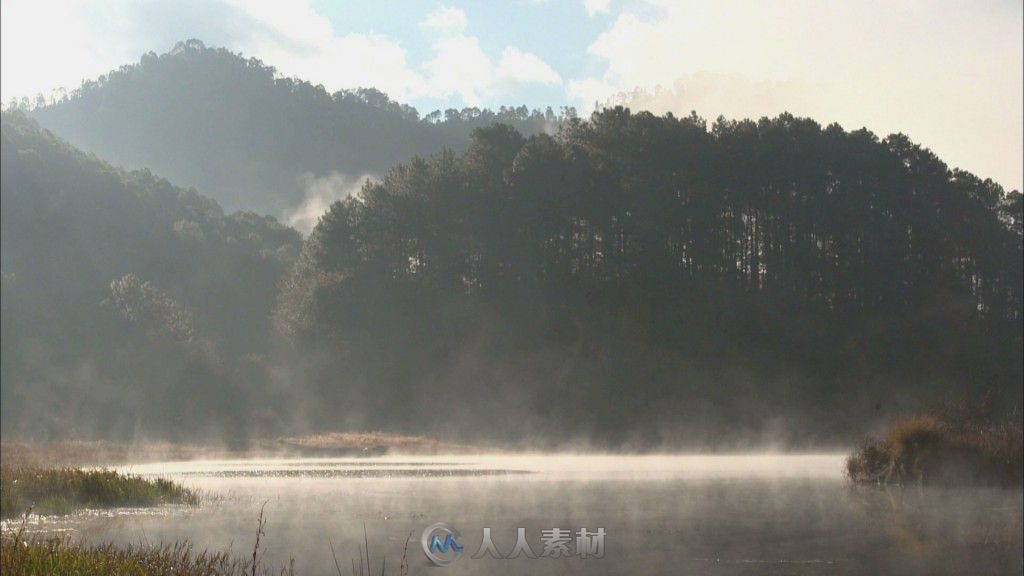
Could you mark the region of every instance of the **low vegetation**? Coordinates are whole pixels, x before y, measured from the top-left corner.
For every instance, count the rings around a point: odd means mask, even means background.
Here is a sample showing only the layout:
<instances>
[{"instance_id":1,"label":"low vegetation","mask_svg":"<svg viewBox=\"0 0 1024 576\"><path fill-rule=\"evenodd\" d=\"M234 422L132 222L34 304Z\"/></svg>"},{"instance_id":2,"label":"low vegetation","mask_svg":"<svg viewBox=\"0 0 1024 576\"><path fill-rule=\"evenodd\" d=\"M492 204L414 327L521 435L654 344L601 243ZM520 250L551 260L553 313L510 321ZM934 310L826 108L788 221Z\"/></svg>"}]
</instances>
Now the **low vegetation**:
<instances>
[{"instance_id":1,"label":"low vegetation","mask_svg":"<svg viewBox=\"0 0 1024 576\"><path fill-rule=\"evenodd\" d=\"M238 576L256 574L270 575L276 573L267 568L254 571L251 560L234 556L227 552L195 551L190 543L184 542L154 546L138 546L116 547L110 544L90 546L65 539L22 539L20 533L4 536L0 556L0 572L6 575L41 574L56 576L77 576L85 574L100 574L112 576L172 575L179 576ZM290 568L279 571L282 575L293 574Z\"/></svg>"},{"instance_id":2,"label":"low vegetation","mask_svg":"<svg viewBox=\"0 0 1024 576\"><path fill-rule=\"evenodd\" d=\"M466 453L480 450L471 446L446 442L433 438L422 436L388 434L379 432L330 432L321 434L280 438L278 441L279 447L291 453L328 456L367 455L380 455L390 453L413 454L441 454Z\"/></svg>"},{"instance_id":3,"label":"low vegetation","mask_svg":"<svg viewBox=\"0 0 1024 576\"><path fill-rule=\"evenodd\" d=\"M141 507L165 504L198 504L198 494L166 479L149 479L123 474L110 470L87 470L68 468L2 467L0 471L0 516L5 518L17 516L31 511L43 514L65 514L81 508Z\"/></svg>"},{"instance_id":4,"label":"low vegetation","mask_svg":"<svg viewBox=\"0 0 1024 576\"><path fill-rule=\"evenodd\" d=\"M883 437L869 439L847 459L847 475L856 483L901 484L915 482L920 484L1021 486L1022 480L1022 440L1021 415L1019 409L1002 417L993 417L987 402L975 407L967 403L951 403L938 410L910 416L893 423Z\"/></svg>"},{"instance_id":5,"label":"low vegetation","mask_svg":"<svg viewBox=\"0 0 1024 576\"><path fill-rule=\"evenodd\" d=\"M19 530L4 534L0 548L0 573L18 575L79 576L83 574L102 574L108 576L243 576L270 575L291 576L295 575L294 556L288 566L280 569L262 565L261 539L265 534L266 517L262 506L257 521L256 539L250 556L236 555L229 550L217 552L195 550L189 541L180 541L170 544L117 546L111 543L92 545L66 538L30 536L26 538L24 524ZM359 559L350 559L353 576L369 576L376 573L375 560L371 560L364 524L364 543L358 547ZM398 566L390 569L383 558L380 564L380 576L394 573L405 576L409 573L408 554L411 532L403 548L403 553ZM342 575L342 568L332 543L330 548L338 575Z\"/></svg>"}]
</instances>

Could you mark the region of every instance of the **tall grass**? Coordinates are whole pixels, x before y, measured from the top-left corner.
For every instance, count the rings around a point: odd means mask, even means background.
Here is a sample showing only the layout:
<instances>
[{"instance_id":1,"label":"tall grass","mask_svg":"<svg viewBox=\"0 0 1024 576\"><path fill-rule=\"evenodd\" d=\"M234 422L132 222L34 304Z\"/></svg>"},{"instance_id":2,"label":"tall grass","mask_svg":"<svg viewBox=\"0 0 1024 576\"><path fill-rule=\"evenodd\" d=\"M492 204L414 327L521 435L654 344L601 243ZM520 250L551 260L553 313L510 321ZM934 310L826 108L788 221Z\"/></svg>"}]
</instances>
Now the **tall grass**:
<instances>
[{"instance_id":1,"label":"tall grass","mask_svg":"<svg viewBox=\"0 0 1024 576\"><path fill-rule=\"evenodd\" d=\"M909 416L892 424L881 438L868 439L847 460L846 470L849 478L858 483L901 484L909 482L955 485L972 484L1011 486L1020 486L1024 480L1024 439L1019 408L1001 416L995 416L990 404L984 401L976 404L961 402L948 402L938 409Z\"/></svg>"},{"instance_id":2,"label":"tall grass","mask_svg":"<svg viewBox=\"0 0 1024 576\"><path fill-rule=\"evenodd\" d=\"M278 570L262 565L261 543L265 532L265 501L258 518L255 544L250 558L235 556L230 552L196 551L188 541L179 541L172 544L116 546L112 544L90 545L68 538L24 537L25 525L15 532L5 534L0 537L0 575L16 575L81 576L85 575L140 576L294 576L294 556L287 567ZM377 572L372 569L368 541L364 526L364 542L359 548L360 555L358 573L354 559L352 565L352 576L374 576ZM407 576L410 570L407 558L409 542L413 536L411 532L407 538L397 572L398 576ZM331 542L330 547L338 576L344 576ZM381 560L379 576L388 574L386 562Z\"/></svg>"},{"instance_id":3,"label":"tall grass","mask_svg":"<svg viewBox=\"0 0 1024 576\"><path fill-rule=\"evenodd\" d=\"M25 575L77 576L90 575L129 576L251 576L255 574L269 575L276 573L267 568L257 571L250 560L234 557L228 552L195 551L189 542L148 546L144 545L120 547L109 544L89 546L66 539L23 539L20 533L5 535L0 550L0 572L6 576ZM288 568L280 571L282 575L292 575L292 570Z\"/></svg>"},{"instance_id":4,"label":"tall grass","mask_svg":"<svg viewBox=\"0 0 1024 576\"><path fill-rule=\"evenodd\" d=\"M135 476L121 474L111 470L84 470L72 468L49 469L24 467L20 468L0 467L0 517L8 518L22 514L29 510L44 514L65 514L80 508L140 507L172 503L187 504L198 504L198 494L166 479L147 479Z\"/></svg>"}]
</instances>

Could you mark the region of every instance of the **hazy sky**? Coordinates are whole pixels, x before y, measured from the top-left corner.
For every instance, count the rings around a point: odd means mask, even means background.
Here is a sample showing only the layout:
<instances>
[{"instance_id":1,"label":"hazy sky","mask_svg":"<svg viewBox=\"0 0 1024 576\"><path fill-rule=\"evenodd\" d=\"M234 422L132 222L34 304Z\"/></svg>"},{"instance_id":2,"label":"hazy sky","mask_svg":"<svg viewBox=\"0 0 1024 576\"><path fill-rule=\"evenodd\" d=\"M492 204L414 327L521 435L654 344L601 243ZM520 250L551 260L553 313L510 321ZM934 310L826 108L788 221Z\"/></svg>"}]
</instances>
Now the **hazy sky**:
<instances>
[{"instance_id":1,"label":"hazy sky","mask_svg":"<svg viewBox=\"0 0 1024 576\"><path fill-rule=\"evenodd\" d=\"M575 106L584 112L609 99L660 112L697 112L707 117L754 117L788 111L853 129L865 126L880 134L901 131L934 150L948 162L1020 190L1024 176L1024 18L1020 0L868 0L859 2L708 0L539 0L418 2L381 0L352 2L231 0L133 0L97 1L3 0L0 4L1 99L75 86L122 64L137 61L144 51L167 52L176 41L192 37L260 58L287 74L323 84L329 89L373 85L426 113L436 108L509 104Z\"/></svg>"}]
</instances>

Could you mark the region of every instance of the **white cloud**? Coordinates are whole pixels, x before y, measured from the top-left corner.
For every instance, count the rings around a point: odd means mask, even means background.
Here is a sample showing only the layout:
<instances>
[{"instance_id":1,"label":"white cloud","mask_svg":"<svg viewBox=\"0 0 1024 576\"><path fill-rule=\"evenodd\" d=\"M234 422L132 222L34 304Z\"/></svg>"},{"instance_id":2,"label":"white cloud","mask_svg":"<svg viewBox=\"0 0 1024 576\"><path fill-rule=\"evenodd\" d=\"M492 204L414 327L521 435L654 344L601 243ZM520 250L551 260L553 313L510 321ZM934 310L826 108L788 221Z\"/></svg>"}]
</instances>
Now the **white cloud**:
<instances>
[{"instance_id":1,"label":"white cloud","mask_svg":"<svg viewBox=\"0 0 1024 576\"><path fill-rule=\"evenodd\" d=\"M405 51L398 42L386 36L372 33L364 34L358 33L336 36L329 20L316 12L307 2L276 2L272 0L224 0L257 24L251 34L236 41L234 48L257 56L286 74L324 85L330 89L345 87L372 86L400 99L408 98L424 83L422 77L410 68Z\"/></svg>"},{"instance_id":2,"label":"white cloud","mask_svg":"<svg viewBox=\"0 0 1024 576\"><path fill-rule=\"evenodd\" d=\"M837 121L851 129L865 126L882 135L899 131L928 146L948 162L1013 188L1021 188L1024 172L1020 159L1024 153L1024 46L1021 7L1012 3L966 4L937 0L896 3L881 0L823 5L814 0L756 3L739 0L650 0L643 10L623 10L586 51L605 68L602 74L569 79L566 94L585 110L596 101L607 102L614 94L644 88L645 92L613 100L661 112L684 114L694 109L705 116L755 117L789 111L826 122Z\"/></svg>"},{"instance_id":3,"label":"white cloud","mask_svg":"<svg viewBox=\"0 0 1024 576\"><path fill-rule=\"evenodd\" d=\"M611 0L583 0L584 7L588 15L592 17L598 14L608 13L610 9Z\"/></svg>"},{"instance_id":4,"label":"white cloud","mask_svg":"<svg viewBox=\"0 0 1024 576\"><path fill-rule=\"evenodd\" d=\"M437 30L443 32L460 32L464 30L468 24L468 20L465 12L457 8L447 7L443 6L427 14L421 24L426 28Z\"/></svg>"},{"instance_id":5,"label":"white cloud","mask_svg":"<svg viewBox=\"0 0 1024 576\"><path fill-rule=\"evenodd\" d=\"M257 48L261 57L285 73L316 83L321 83L332 89L343 87L370 86L377 88L400 100L414 95L423 84L423 78L409 66L405 51L397 42L383 35L369 34L349 34L341 37L332 37L319 44L311 52L296 52L286 47L271 45Z\"/></svg>"},{"instance_id":6,"label":"white cloud","mask_svg":"<svg viewBox=\"0 0 1024 576\"><path fill-rule=\"evenodd\" d=\"M48 93L52 89L62 86L77 87L83 79L97 76L119 65L121 57L125 56L116 42L102 43L94 34L82 17L83 12L88 9L88 2L57 2L41 0L37 2L4 2L0 7L0 69L3 73L0 88L4 102L12 97L31 96L38 92ZM39 32L45 28L45 35Z\"/></svg>"},{"instance_id":7,"label":"white cloud","mask_svg":"<svg viewBox=\"0 0 1024 576\"><path fill-rule=\"evenodd\" d=\"M548 65L536 55L523 52L516 48L510 47L504 50L497 68L497 75L500 82L520 85L533 83L545 85L556 85L561 83L561 77Z\"/></svg>"},{"instance_id":8,"label":"white cloud","mask_svg":"<svg viewBox=\"0 0 1024 576\"><path fill-rule=\"evenodd\" d=\"M477 106L509 89L528 84L556 85L561 83L561 78L553 69L537 56L512 47L505 48L497 65L482 49L478 38L462 33L468 23L464 12L457 9L443 7L428 14L422 25L442 33L432 43L434 56L422 64L424 82L418 95L446 99L456 96L469 106Z\"/></svg>"},{"instance_id":9,"label":"white cloud","mask_svg":"<svg viewBox=\"0 0 1024 576\"><path fill-rule=\"evenodd\" d=\"M512 87L528 84L556 85L562 83L559 75L538 57L511 47L505 49L497 67L481 48L477 38L462 35L441 37L434 45L436 56L422 66L428 81L427 92L447 98L456 94L469 106L481 106L483 102Z\"/></svg>"},{"instance_id":10,"label":"white cloud","mask_svg":"<svg viewBox=\"0 0 1024 576\"><path fill-rule=\"evenodd\" d=\"M456 93L467 105L474 106L480 105L484 94L492 84L493 66L490 60L480 47L477 38L459 35L439 39L434 45L435 57L424 63L423 68L429 78L429 85L425 86L427 94L445 99Z\"/></svg>"},{"instance_id":11,"label":"white cloud","mask_svg":"<svg viewBox=\"0 0 1024 576\"><path fill-rule=\"evenodd\" d=\"M609 98L618 88L605 80L601 78L583 78L569 81L567 85L567 94L570 100L579 104L583 110L590 110L595 104L606 102Z\"/></svg>"}]
</instances>

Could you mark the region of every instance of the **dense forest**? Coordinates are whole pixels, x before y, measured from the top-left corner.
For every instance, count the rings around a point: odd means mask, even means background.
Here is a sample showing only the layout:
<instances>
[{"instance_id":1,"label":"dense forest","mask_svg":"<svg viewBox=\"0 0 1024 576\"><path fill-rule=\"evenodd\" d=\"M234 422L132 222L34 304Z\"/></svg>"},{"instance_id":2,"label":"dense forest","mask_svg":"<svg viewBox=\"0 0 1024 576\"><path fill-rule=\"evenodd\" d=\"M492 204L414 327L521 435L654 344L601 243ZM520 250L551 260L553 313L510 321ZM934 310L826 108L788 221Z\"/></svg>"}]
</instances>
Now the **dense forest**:
<instances>
[{"instance_id":1,"label":"dense forest","mask_svg":"<svg viewBox=\"0 0 1024 576\"><path fill-rule=\"evenodd\" d=\"M138 432L161 438L223 430L226 425L236 426L251 404L254 380L258 383L272 335L268 312L274 304L278 279L299 252L302 241L298 233L266 217L248 213L225 215L217 203L189 189L177 188L145 171L125 172L70 147L19 112L2 113L2 226L2 420L4 433L73 437L129 437Z\"/></svg>"},{"instance_id":2,"label":"dense forest","mask_svg":"<svg viewBox=\"0 0 1024 576\"><path fill-rule=\"evenodd\" d=\"M357 196L333 205L309 238L282 291L276 320L299 350L329 350L319 397L354 397L378 421L473 422L480 434L563 438L575 434L604 443L706 442L728 438L757 438L783 429L835 437L870 419L949 392L993 391L1019 403L1021 374L1021 196L948 166L900 134L881 139L864 130L852 132L785 115L756 122L664 117L617 108L566 123L557 135L526 138L505 125L476 131L465 155L444 153L397 167ZM337 389L337 374L350 375L348 387Z\"/></svg>"},{"instance_id":3,"label":"dense forest","mask_svg":"<svg viewBox=\"0 0 1024 576\"><path fill-rule=\"evenodd\" d=\"M208 48L199 40L180 42L169 54L145 54L138 64L124 66L71 92L17 104L31 108L32 117L76 146L126 168L148 168L178 184L196 187L230 210L244 209L277 217L301 204L309 177L323 177L337 171L354 178L367 174L381 174L397 163L445 149L465 150L472 129L502 121L529 135L558 123L559 119L553 111L528 111L524 106L493 111L474 108L439 110L421 118L414 108L394 102L378 90L367 88L328 93L324 87L284 76L255 58L246 58L222 48Z\"/></svg>"},{"instance_id":4,"label":"dense forest","mask_svg":"<svg viewBox=\"0 0 1024 576\"><path fill-rule=\"evenodd\" d=\"M50 103L2 113L2 433L38 438L81 437L220 438L237 443L252 435L362 429L438 434L469 441L638 446L816 445L851 440L889 416L956 393L990 392L1019 406L1022 375L1022 196L948 165L902 134L883 137L786 115L755 121L662 116L613 107L584 118L512 108L420 114L372 89L335 92L281 76L258 61L190 41L161 56L152 54ZM302 201L306 176L379 173L355 195L334 203L307 237L261 214L280 214Z\"/></svg>"}]
</instances>

